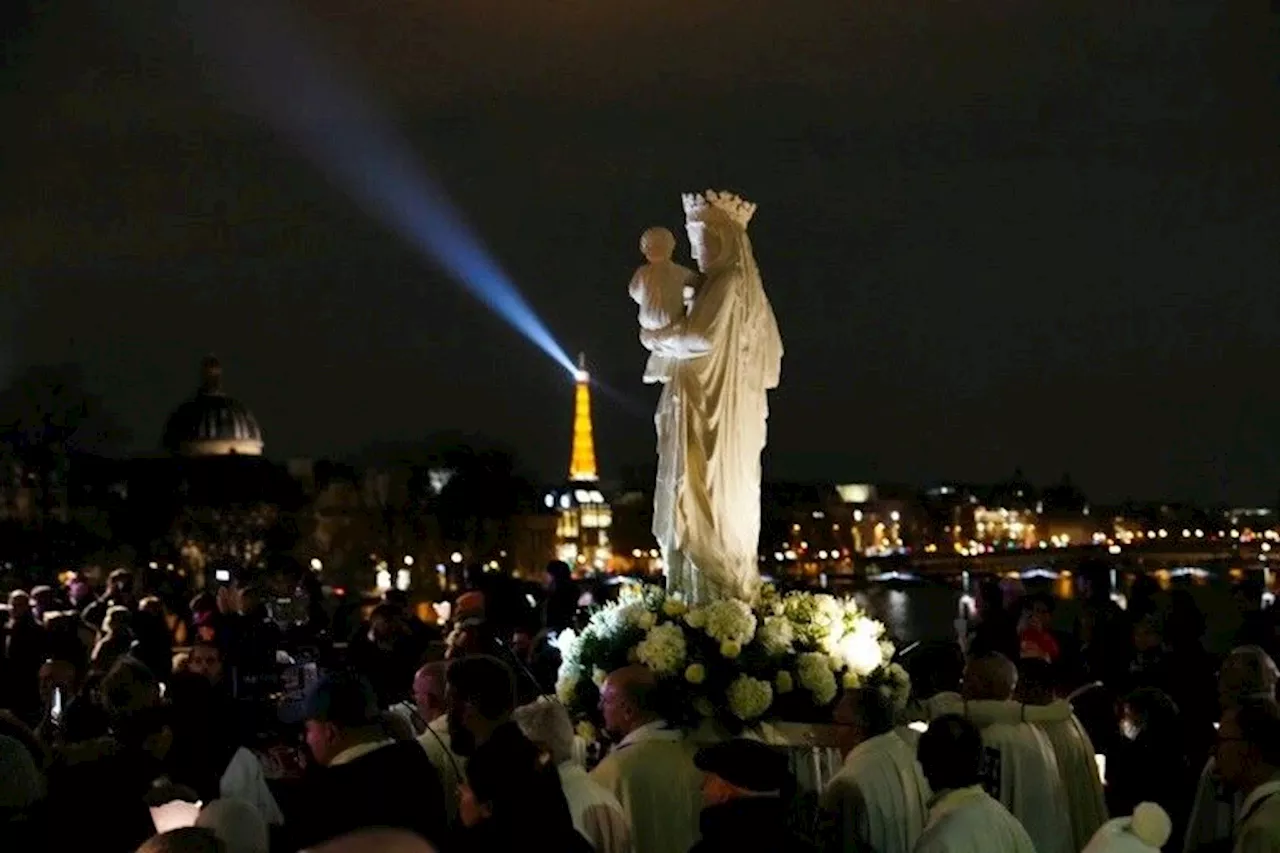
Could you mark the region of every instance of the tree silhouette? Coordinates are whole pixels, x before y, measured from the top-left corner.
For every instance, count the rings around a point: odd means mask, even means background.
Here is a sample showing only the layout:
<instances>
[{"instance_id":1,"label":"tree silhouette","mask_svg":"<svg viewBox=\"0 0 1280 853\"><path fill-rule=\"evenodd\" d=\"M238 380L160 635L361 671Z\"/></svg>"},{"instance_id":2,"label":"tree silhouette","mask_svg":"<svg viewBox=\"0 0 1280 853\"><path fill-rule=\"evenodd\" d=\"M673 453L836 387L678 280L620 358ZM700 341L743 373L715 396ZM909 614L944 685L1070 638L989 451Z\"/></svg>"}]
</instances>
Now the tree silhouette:
<instances>
[{"instance_id":1,"label":"tree silhouette","mask_svg":"<svg viewBox=\"0 0 1280 853\"><path fill-rule=\"evenodd\" d=\"M30 367L0 391L0 465L5 481L0 491L6 501L5 516L35 526L37 547L32 556L38 560L47 559L57 551L50 539L51 523L68 523L71 499L68 486L70 469L74 458L108 454L122 445L125 435L107 411L99 397L87 388L83 371L75 364ZM19 496L30 495L30 502L20 507Z\"/></svg>"}]
</instances>

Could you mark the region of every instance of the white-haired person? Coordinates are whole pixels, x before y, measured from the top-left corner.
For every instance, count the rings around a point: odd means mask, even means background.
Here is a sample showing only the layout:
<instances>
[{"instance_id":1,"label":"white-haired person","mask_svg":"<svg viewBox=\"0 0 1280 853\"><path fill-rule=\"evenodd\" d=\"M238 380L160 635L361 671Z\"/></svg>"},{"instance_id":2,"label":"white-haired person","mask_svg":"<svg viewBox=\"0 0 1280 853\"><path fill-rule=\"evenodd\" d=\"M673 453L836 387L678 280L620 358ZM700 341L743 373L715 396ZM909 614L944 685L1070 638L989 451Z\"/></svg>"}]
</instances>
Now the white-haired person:
<instances>
[{"instance_id":1,"label":"white-haired person","mask_svg":"<svg viewBox=\"0 0 1280 853\"><path fill-rule=\"evenodd\" d=\"M575 731L567 711L561 703L544 697L516 709L513 718L525 736L547 755L559 774L562 789L568 804L575 829L586 838L598 853L627 853L632 849L629 824L621 804L611 792L592 779L575 756Z\"/></svg>"}]
</instances>

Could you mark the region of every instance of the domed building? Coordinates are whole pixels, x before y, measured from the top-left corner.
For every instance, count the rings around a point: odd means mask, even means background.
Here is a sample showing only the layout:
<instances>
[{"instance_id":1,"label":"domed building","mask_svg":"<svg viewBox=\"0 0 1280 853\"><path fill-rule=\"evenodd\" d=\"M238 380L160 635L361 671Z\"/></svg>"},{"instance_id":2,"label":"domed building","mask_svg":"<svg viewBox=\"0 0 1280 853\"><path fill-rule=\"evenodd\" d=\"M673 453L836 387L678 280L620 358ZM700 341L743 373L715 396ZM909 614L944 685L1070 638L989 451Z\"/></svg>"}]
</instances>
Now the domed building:
<instances>
[{"instance_id":1,"label":"domed building","mask_svg":"<svg viewBox=\"0 0 1280 853\"><path fill-rule=\"evenodd\" d=\"M222 368L217 358L210 356L203 360L201 383L195 396L178 407L169 418L164 430L163 445L168 452L187 457L229 456L262 456L264 448L262 431L255 417L248 408L222 390Z\"/></svg>"}]
</instances>

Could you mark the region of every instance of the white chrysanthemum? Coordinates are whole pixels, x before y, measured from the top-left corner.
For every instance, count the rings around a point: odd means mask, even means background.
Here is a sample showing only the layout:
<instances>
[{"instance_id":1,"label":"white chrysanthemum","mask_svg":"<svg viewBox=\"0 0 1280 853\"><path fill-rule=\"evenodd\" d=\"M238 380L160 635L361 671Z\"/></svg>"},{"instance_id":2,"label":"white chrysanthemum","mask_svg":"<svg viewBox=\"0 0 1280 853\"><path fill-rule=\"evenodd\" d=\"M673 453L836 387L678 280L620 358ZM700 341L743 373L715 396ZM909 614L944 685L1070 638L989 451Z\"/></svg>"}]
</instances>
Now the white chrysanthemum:
<instances>
[{"instance_id":1,"label":"white chrysanthemum","mask_svg":"<svg viewBox=\"0 0 1280 853\"><path fill-rule=\"evenodd\" d=\"M740 720L747 721L757 719L765 714L772 703L773 691L770 683L741 674L736 680L729 685L726 695L730 712Z\"/></svg>"},{"instance_id":2,"label":"white chrysanthemum","mask_svg":"<svg viewBox=\"0 0 1280 853\"><path fill-rule=\"evenodd\" d=\"M614 631L620 631L632 626L643 628L646 616L650 615L643 601L633 601L620 606L614 615Z\"/></svg>"},{"instance_id":3,"label":"white chrysanthemum","mask_svg":"<svg viewBox=\"0 0 1280 853\"><path fill-rule=\"evenodd\" d=\"M789 620L781 616L767 616L763 621L758 637L762 645L767 653L775 656L793 652L794 630Z\"/></svg>"},{"instance_id":4,"label":"white chrysanthemum","mask_svg":"<svg viewBox=\"0 0 1280 853\"><path fill-rule=\"evenodd\" d=\"M562 666L559 670L556 685L556 694L561 703L567 706L572 704L575 696L577 687L583 675L583 671L577 666Z\"/></svg>"},{"instance_id":5,"label":"white chrysanthemum","mask_svg":"<svg viewBox=\"0 0 1280 853\"><path fill-rule=\"evenodd\" d=\"M692 608L684 616L685 621L691 628L700 629L704 627L706 623L706 612L701 608Z\"/></svg>"},{"instance_id":6,"label":"white chrysanthemum","mask_svg":"<svg viewBox=\"0 0 1280 853\"><path fill-rule=\"evenodd\" d=\"M659 675L672 675L683 667L686 656L686 643L683 630L675 624L667 623L652 628L641 643L637 647L637 660Z\"/></svg>"},{"instance_id":7,"label":"white chrysanthemum","mask_svg":"<svg viewBox=\"0 0 1280 853\"><path fill-rule=\"evenodd\" d=\"M829 615L822 612L818 597L808 593L790 593L783 599L783 610L786 617L792 624L796 639L800 644L807 645L820 644L829 633L830 627Z\"/></svg>"},{"instance_id":8,"label":"white chrysanthemum","mask_svg":"<svg viewBox=\"0 0 1280 853\"><path fill-rule=\"evenodd\" d=\"M815 603L817 612L821 621L825 621L829 624L843 623L845 607L840 601L833 596L825 594L819 594L814 596Z\"/></svg>"},{"instance_id":9,"label":"white chrysanthemum","mask_svg":"<svg viewBox=\"0 0 1280 853\"><path fill-rule=\"evenodd\" d=\"M826 705L835 698L838 686L827 655L820 653L801 653L797 659L797 669L800 685L811 692L817 705Z\"/></svg>"},{"instance_id":10,"label":"white chrysanthemum","mask_svg":"<svg viewBox=\"0 0 1280 853\"><path fill-rule=\"evenodd\" d=\"M756 617L747 604L739 599L725 599L711 603L705 610L706 617L705 630L708 635L719 642L732 641L744 646L754 637L756 626Z\"/></svg>"},{"instance_id":11,"label":"white chrysanthemum","mask_svg":"<svg viewBox=\"0 0 1280 853\"><path fill-rule=\"evenodd\" d=\"M868 630L858 630L843 637L839 645L839 654L845 665L860 677L866 677L882 665L883 661L881 645L874 634Z\"/></svg>"},{"instance_id":12,"label":"white chrysanthemum","mask_svg":"<svg viewBox=\"0 0 1280 853\"><path fill-rule=\"evenodd\" d=\"M617 613L620 608L619 604L615 602L606 605L592 613L584 630L584 635L589 634L598 637L604 637L611 636L614 632L614 627Z\"/></svg>"},{"instance_id":13,"label":"white chrysanthemum","mask_svg":"<svg viewBox=\"0 0 1280 853\"><path fill-rule=\"evenodd\" d=\"M568 664L576 666L579 662L581 644L581 640L574 630L570 628L563 631L557 636L555 645L560 654L562 664Z\"/></svg>"}]
</instances>

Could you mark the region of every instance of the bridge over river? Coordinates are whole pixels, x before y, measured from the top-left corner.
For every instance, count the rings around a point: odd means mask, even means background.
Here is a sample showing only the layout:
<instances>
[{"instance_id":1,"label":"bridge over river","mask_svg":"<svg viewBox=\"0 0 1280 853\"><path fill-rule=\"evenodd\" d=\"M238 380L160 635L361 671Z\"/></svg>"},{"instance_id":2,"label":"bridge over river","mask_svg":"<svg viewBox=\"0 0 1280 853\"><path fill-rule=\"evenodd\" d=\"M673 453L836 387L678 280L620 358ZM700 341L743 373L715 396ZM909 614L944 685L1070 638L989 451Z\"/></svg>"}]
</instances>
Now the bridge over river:
<instances>
[{"instance_id":1,"label":"bridge over river","mask_svg":"<svg viewBox=\"0 0 1280 853\"><path fill-rule=\"evenodd\" d=\"M1145 572L1172 571L1182 568L1202 569L1212 574L1226 574L1233 569L1262 569L1267 567L1271 546L1262 542L1241 543L1235 540L1196 539L1189 541L1162 541L1124 546L1091 545L1060 548L1009 550L973 555L946 553L908 555L868 560L865 564L867 576L890 572L910 573L921 576L956 576L966 571L972 574L990 574L1023 573L1039 568L1056 573L1075 570L1086 562L1105 562L1120 572Z\"/></svg>"}]
</instances>

